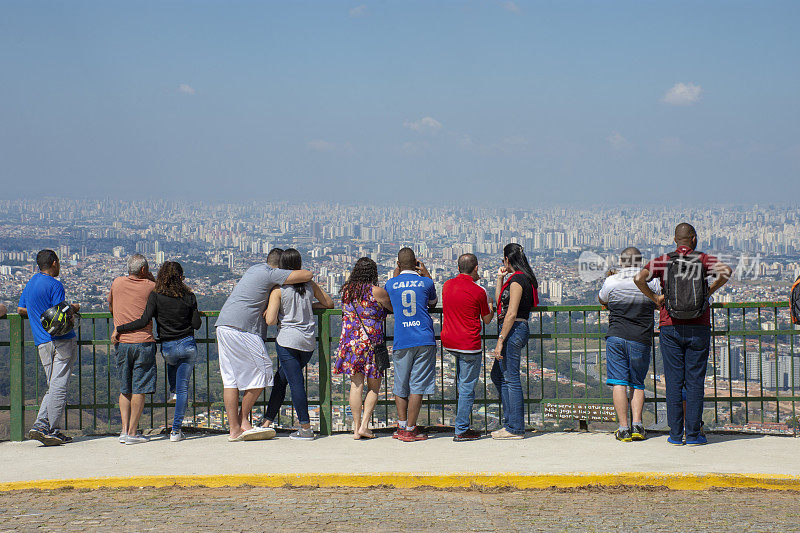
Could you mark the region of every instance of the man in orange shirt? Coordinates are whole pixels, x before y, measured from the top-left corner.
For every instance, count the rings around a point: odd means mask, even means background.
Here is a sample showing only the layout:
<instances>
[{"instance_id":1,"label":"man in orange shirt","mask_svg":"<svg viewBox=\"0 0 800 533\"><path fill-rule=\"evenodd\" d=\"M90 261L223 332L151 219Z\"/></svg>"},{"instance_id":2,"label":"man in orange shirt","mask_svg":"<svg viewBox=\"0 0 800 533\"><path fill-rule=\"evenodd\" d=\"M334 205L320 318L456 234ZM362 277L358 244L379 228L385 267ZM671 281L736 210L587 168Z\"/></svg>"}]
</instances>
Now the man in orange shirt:
<instances>
[{"instance_id":1,"label":"man in orange shirt","mask_svg":"<svg viewBox=\"0 0 800 533\"><path fill-rule=\"evenodd\" d=\"M143 329L128 333L121 334L116 349L116 362L120 388L119 400L122 423L122 429L119 439L120 443L128 445L146 442L150 439L138 432L138 424L144 407L145 395L155 392L157 375L155 355L156 346L152 332L152 322L149 322ZM120 276L113 281L108 298L110 312L112 313L115 327L138 319L142 316L149 296L155 285L147 260L140 254L134 254L127 259L128 276Z\"/></svg>"}]
</instances>

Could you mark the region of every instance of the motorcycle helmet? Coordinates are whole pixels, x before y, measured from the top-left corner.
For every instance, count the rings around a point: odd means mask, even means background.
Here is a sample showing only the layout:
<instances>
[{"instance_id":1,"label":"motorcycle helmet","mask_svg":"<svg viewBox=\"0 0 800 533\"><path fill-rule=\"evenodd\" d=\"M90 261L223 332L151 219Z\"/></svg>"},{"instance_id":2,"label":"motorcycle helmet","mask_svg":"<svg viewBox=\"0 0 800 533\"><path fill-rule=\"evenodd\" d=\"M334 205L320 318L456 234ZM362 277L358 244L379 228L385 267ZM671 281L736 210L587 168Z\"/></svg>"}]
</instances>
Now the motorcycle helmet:
<instances>
[{"instance_id":1,"label":"motorcycle helmet","mask_svg":"<svg viewBox=\"0 0 800 533\"><path fill-rule=\"evenodd\" d=\"M75 325L74 317L75 313L72 307L65 302L62 302L44 311L40 319L41 324L47 333L56 337L65 335L74 329Z\"/></svg>"}]
</instances>

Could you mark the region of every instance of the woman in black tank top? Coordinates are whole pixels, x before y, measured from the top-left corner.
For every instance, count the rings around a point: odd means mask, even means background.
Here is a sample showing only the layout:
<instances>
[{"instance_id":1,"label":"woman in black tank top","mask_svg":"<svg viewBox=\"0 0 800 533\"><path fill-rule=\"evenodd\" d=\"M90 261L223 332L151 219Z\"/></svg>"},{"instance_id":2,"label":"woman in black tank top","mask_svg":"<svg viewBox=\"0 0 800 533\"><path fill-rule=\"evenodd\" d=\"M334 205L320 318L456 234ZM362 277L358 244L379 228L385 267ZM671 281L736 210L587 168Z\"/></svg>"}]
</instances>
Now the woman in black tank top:
<instances>
[{"instance_id":1,"label":"woman in black tank top","mask_svg":"<svg viewBox=\"0 0 800 533\"><path fill-rule=\"evenodd\" d=\"M491 433L493 438L502 440L523 438L525 433L524 418L524 403L520 375L521 351L527 345L529 333L528 320L532 308L538 305L538 283L521 246L515 243L510 243L504 247L504 266L499 269L497 275L496 296L498 303L498 326L500 330L496 347L493 353L495 360L491 372L491 378L499 393L504 415L503 428Z\"/></svg>"}]
</instances>

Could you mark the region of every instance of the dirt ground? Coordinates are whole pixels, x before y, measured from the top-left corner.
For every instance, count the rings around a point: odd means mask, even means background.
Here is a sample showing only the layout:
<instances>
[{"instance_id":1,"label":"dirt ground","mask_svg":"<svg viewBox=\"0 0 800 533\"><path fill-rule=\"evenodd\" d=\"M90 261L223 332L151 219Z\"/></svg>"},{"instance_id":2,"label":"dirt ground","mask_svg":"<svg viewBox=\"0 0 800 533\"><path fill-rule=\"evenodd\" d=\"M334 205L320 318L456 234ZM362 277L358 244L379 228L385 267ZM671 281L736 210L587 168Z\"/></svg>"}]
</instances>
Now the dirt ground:
<instances>
[{"instance_id":1,"label":"dirt ground","mask_svg":"<svg viewBox=\"0 0 800 533\"><path fill-rule=\"evenodd\" d=\"M601 531L800 531L800 492L733 490L673 491L662 488L595 488L492 492L373 488L369 489L229 488L171 488L29 491L0 493L0 531L171 531L189 530L232 531L399 531L463 530L564 531L570 530Z\"/></svg>"}]
</instances>

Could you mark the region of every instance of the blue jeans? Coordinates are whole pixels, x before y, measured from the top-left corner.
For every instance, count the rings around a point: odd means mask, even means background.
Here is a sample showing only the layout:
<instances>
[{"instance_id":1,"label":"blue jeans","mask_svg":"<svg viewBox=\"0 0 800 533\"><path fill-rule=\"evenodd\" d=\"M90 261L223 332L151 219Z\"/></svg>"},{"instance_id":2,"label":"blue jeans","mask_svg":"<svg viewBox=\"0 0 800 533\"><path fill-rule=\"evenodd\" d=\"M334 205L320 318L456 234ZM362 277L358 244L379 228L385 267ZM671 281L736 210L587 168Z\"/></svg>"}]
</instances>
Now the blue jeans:
<instances>
[{"instance_id":1,"label":"blue jeans","mask_svg":"<svg viewBox=\"0 0 800 533\"><path fill-rule=\"evenodd\" d=\"M303 351L281 346L276 341L276 347L279 364L279 368L274 377L273 385L265 414L265 418L270 421L274 421L285 398L287 385L290 387L292 402L298 417L298 421L302 424L311 423L308 411L308 403L303 374L303 370L313 355L313 351Z\"/></svg>"},{"instance_id":2,"label":"blue jeans","mask_svg":"<svg viewBox=\"0 0 800 533\"><path fill-rule=\"evenodd\" d=\"M193 336L188 336L181 339L163 342L161 347L162 355L166 363L166 370L170 391L177 395L172 428L173 433L179 432L182 426L184 416L188 403L188 396L189 380L191 376L197 351L196 342Z\"/></svg>"},{"instance_id":3,"label":"blue jeans","mask_svg":"<svg viewBox=\"0 0 800 533\"><path fill-rule=\"evenodd\" d=\"M528 341L529 329L527 321L516 321L503 345L502 359L495 359L491 372L491 379L497 389L500 396L504 419L504 428L511 433L522 435L525 431L524 418L524 405L520 375L521 353Z\"/></svg>"},{"instance_id":4,"label":"blue jeans","mask_svg":"<svg viewBox=\"0 0 800 533\"><path fill-rule=\"evenodd\" d=\"M455 434L459 435L470 429L470 419L475 397L475 387L480 374L481 364L484 355L480 353L474 354L467 354L451 351L450 353L456 357L456 374L458 398L457 412L454 424L455 428Z\"/></svg>"},{"instance_id":5,"label":"blue jeans","mask_svg":"<svg viewBox=\"0 0 800 533\"><path fill-rule=\"evenodd\" d=\"M704 396L704 383L708 362L710 339L710 327L701 325L661 326L659 340L664 367L666 391L667 416L671 437L679 442L683 437L685 421L686 440L696 439L701 431ZM684 418L681 391L685 387L686 393L686 421Z\"/></svg>"}]
</instances>

